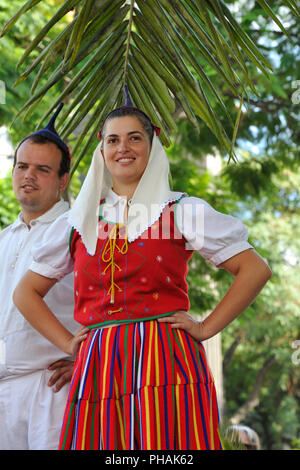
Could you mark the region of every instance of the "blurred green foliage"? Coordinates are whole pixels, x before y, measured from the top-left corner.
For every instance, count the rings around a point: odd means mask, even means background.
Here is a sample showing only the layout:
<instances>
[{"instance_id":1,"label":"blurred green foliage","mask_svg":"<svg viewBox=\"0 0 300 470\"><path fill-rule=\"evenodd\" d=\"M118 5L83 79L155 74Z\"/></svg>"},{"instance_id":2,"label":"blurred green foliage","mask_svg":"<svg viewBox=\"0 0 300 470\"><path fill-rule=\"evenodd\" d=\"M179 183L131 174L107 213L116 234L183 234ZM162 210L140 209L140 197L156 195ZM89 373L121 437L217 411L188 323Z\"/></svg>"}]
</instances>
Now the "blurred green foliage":
<instances>
[{"instance_id":1,"label":"blurred green foliage","mask_svg":"<svg viewBox=\"0 0 300 470\"><path fill-rule=\"evenodd\" d=\"M300 306L299 302L300 280L300 232L299 117L300 104L293 99L295 91L294 83L299 77L299 45L300 29L299 22L285 11L281 1L274 0L272 7L275 12L280 11L290 35L290 41L266 18L256 1L226 1L229 6L236 6L238 20L251 35L252 39L260 44L273 64L274 70L269 79L253 69L259 96L250 95L244 106L237 142L238 164L228 163L213 134L201 122L199 134L187 121L178 118L178 133L172 137L172 146L167 150L171 167L173 188L207 200L216 210L240 217L248 227L250 242L261 255L267 259L273 272L273 277L252 305L234 322L225 329L222 335L224 358L235 340L240 339L224 374L224 383L227 420L249 399L261 368L269 358L275 359L264 377L257 404L245 417L244 423L257 431L265 449L299 448L300 436L300 365L292 361L292 342L300 338ZM26 80L14 89L12 86L18 75L15 69L16 63L28 41L52 13L52 6L60 2L47 0L14 27L8 36L0 40L1 79L7 84L7 101L5 106L0 105L0 125L9 126L15 114L28 98L31 83ZM191 310L196 313L205 314L212 310L232 282L231 276L222 270L218 270L195 254L191 261L188 279L190 288ZM19 209L11 188L11 177L0 179L0 225L4 227L15 219ZM33 129L53 97L48 93L29 121L15 123L8 131L14 145ZM92 156L92 147L86 158L81 162L69 188L70 200L78 193ZM0 5L0 24L7 20L24 0L5 1ZM224 85L224 98L230 114L234 120L238 105ZM216 174L207 168L207 155L213 156L222 166ZM220 77L214 75L213 80L220 81ZM219 111L217 103L214 110Z\"/></svg>"}]
</instances>

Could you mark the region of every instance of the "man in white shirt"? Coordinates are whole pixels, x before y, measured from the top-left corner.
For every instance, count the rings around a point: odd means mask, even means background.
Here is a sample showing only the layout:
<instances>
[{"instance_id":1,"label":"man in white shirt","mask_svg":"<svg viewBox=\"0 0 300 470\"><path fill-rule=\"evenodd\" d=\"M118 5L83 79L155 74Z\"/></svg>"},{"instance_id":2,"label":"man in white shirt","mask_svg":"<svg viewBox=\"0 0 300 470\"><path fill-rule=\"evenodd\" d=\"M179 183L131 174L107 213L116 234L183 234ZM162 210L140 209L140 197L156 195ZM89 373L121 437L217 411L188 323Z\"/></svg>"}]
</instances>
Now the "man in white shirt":
<instances>
[{"instance_id":1,"label":"man in white shirt","mask_svg":"<svg viewBox=\"0 0 300 470\"><path fill-rule=\"evenodd\" d=\"M64 356L63 352L56 348L33 329L16 308L12 299L13 290L32 263L31 247L42 239L45 232L54 220L69 209L69 205L61 198L61 194L68 184L70 163L69 151L54 129L54 120L49 132L38 132L29 136L21 142L16 152L12 178L14 191L22 210L15 222L0 233L0 297L1 301L0 312L0 450L56 450L73 366L72 358ZM73 273L54 286L44 299L60 320L70 331L75 332L79 326L73 319L74 298L73 293Z\"/></svg>"}]
</instances>

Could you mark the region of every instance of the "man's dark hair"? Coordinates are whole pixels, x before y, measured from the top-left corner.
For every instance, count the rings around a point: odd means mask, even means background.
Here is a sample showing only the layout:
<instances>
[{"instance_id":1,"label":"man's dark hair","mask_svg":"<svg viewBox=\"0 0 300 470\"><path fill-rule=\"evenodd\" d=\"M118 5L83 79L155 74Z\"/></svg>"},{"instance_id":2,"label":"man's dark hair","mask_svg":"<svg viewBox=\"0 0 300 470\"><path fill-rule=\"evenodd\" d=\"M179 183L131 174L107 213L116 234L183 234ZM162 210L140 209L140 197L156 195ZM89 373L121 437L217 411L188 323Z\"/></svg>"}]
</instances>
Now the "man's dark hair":
<instances>
[{"instance_id":1,"label":"man's dark hair","mask_svg":"<svg viewBox=\"0 0 300 470\"><path fill-rule=\"evenodd\" d=\"M61 159L59 171L58 173L59 177L63 176L65 173L69 173L70 171L70 159L68 154L62 149L57 145L57 146L61 152L62 157ZM54 143L56 146L55 142L54 142L46 137L36 134L38 135L32 135L28 137L25 141L29 141L34 143L41 144ZM13 166L15 167L17 160L17 153L19 148L24 141L23 140L22 143L18 145L14 155L14 161Z\"/></svg>"}]
</instances>

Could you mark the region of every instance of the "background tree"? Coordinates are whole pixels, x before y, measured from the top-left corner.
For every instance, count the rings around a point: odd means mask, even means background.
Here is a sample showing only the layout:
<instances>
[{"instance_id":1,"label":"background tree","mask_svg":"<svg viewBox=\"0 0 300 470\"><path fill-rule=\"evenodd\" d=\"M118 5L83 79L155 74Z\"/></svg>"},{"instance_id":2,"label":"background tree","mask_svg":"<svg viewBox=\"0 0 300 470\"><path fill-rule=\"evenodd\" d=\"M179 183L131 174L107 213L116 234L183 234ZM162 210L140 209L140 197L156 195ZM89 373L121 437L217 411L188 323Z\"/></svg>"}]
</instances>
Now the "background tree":
<instances>
[{"instance_id":1,"label":"background tree","mask_svg":"<svg viewBox=\"0 0 300 470\"><path fill-rule=\"evenodd\" d=\"M299 24L285 11L285 24L290 33L292 46L277 29L273 29L255 2L239 3L239 10L245 23L243 27L258 38L264 38L264 49L273 63L274 72L267 86L262 74L255 74L254 81L260 92L259 98L250 96L249 104L243 109L237 143L238 164L228 164L215 138L205 127L201 127L200 136L196 135L186 121L180 122L181 130L168 154L173 160L173 182L178 181L178 188L184 183L191 194L197 194L210 202L219 210L235 214L244 220L249 229L250 241L261 255L267 259L273 271L273 277L252 306L235 322L223 331L224 378L226 399L226 418L235 422L246 423L258 431L265 449L296 447L299 437L299 415L300 381L299 364L291 359L295 350L291 347L299 338L299 317L300 313L298 292L300 285L299 268L300 248L298 239L300 223L299 216L299 103L295 98L295 82L299 68L299 48L296 41L299 36ZM232 279L226 273L207 268L207 263L193 257L194 268L189 275L192 295L192 307L195 313L209 311L228 287ZM219 153L223 158L222 173L212 177L205 169L205 155ZM225 101L227 108L233 111L236 105L234 99L228 93L229 101ZM274 11L281 7L281 2L273 2Z\"/></svg>"},{"instance_id":2,"label":"background tree","mask_svg":"<svg viewBox=\"0 0 300 470\"><path fill-rule=\"evenodd\" d=\"M236 146L237 163L228 162L227 150L207 123L195 113L196 123L188 120L182 104L177 98L172 116L178 130L168 135L168 153L171 163L174 189L184 190L193 195L204 198L218 210L239 216L249 228L250 242L269 262L273 272L272 279L251 307L222 333L226 405L224 418L248 424L259 433L264 448L271 449L291 448L300 443L299 417L300 383L299 364L292 360L295 350L292 346L299 338L299 259L300 255L299 230L299 105L295 83L299 78L299 23L295 15L278 0L272 1L272 9L281 19L289 38L272 22L259 2L238 0L222 2L230 8L243 31L257 44L274 70L268 77L245 55L245 65L257 91L248 87L241 114ZM194 256L190 268L189 279L192 311L197 314L208 313L216 304L232 281L228 273L215 269L198 256ZM21 37L29 45L36 32L31 16L34 10L36 29L42 28L60 2L48 0L39 3L38 7L24 15L5 35L0 42L1 52L7 72L5 79L11 84L17 80L15 65L24 49L15 47ZM228 136L233 132L229 121L234 122L241 103L240 94L236 95L222 74L206 61L192 42L188 42L189 49L203 67L207 75L222 97L223 105L207 90L214 113ZM23 124L18 118L10 130L14 143L33 130L31 126L40 124L51 106L89 59L85 58L44 94ZM0 124L10 124L13 116L25 103L35 78L30 75L14 88L8 87L5 116L0 106ZM0 218L4 211L4 225L14 218L17 205L11 197L10 180L0 180ZM84 159L80 160L70 188L71 198L76 194L86 173L96 139L86 152ZM36 51L31 52L33 60L69 25L70 17L64 16L56 26L57 30L49 30ZM82 135L71 133L68 137L73 145L79 136L83 138L78 156L90 137L84 137L86 121L77 114L80 125L76 132L84 131ZM7 19L24 1L18 0L12 4L5 1L1 14ZM220 170L216 175L207 168L208 154L219 158ZM70 109L88 78L86 76L68 97ZM220 35L227 37L224 25L216 21L216 26ZM201 75L188 63L195 80L201 81ZM36 90L48 81L46 70ZM185 4L198 4L194 1Z\"/></svg>"},{"instance_id":3,"label":"background tree","mask_svg":"<svg viewBox=\"0 0 300 470\"><path fill-rule=\"evenodd\" d=\"M19 79L18 84L38 69L31 91L31 96L18 114L26 110L27 116L38 106L47 91L57 84L68 79L68 84L54 101L42 119L46 118L61 101L72 97L60 118L62 138L68 138L82 121L86 121L73 149L73 154L79 154L73 165L73 172L96 136L103 118L109 110L123 101L123 86L127 83L133 102L144 109L153 121L162 127L162 140L166 145L170 144L169 134L177 129L173 114L178 102L191 123L198 129L198 116L206 124L230 156L234 156L232 142L214 109L214 104L218 103L231 122L222 98L222 93L211 80L210 72L220 75L227 89L235 96L239 98L245 95L249 89L256 93L246 59L266 76L272 66L256 45L240 26L224 1L175 0L171 2L154 0L98 0L66 0L27 47L18 64L23 65L29 56L31 61ZM17 20L36 6L44 4L39 0L28 0L2 30L2 36L14 25ZM50 43L44 42L48 34L71 9L74 13L74 18ZM261 10L274 20L286 35L286 29L265 0L258 0ZM299 17L299 10L294 0L285 0L288 10ZM42 50L36 57L36 51L39 46ZM47 81L42 80L47 74Z\"/></svg>"},{"instance_id":4,"label":"background tree","mask_svg":"<svg viewBox=\"0 0 300 470\"><path fill-rule=\"evenodd\" d=\"M15 116L22 105L28 98L34 77L28 77L27 81L20 83L16 88L14 85L20 75L17 69L17 64L24 51L38 30L42 28L45 22L50 19L53 13L53 7L57 8L59 1L47 1L40 5L39 9L32 9L30 16L24 16L22 20L14 25L14 28L7 33L0 41L0 79L5 85L5 103L0 104L0 126L6 127L13 147L14 147L27 135L32 132L36 124L41 118L60 91L62 85L58 85L57 89L50 90L39 105L33 112L29 119L24 120L17 120L11 125ZM14 221L19 211L19 206L14 196L11 183L11 172L9 171L7 178L0 179L0 229ZM0 29L15 12L18 9L24 4L24 0L16 0L12 2L6 0L1 2L0 9ZM63 27L63 21L62 24L55 27L45 39L45 43L50 41ZM36 56L42 49L38 49L35 53ZM68 24L66 17L65 24Z\"/></svg>"}]
</instances>

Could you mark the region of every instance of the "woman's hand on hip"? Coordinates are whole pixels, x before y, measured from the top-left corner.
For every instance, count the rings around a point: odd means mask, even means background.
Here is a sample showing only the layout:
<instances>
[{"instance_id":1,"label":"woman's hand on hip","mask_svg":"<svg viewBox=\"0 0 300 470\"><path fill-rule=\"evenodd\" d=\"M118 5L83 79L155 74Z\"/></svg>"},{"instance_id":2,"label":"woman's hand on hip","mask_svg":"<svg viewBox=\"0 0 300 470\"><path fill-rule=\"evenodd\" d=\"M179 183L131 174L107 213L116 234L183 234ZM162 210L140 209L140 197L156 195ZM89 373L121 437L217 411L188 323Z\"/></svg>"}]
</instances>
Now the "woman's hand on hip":
<instances>
[{"instance_id":1,"label":"woman's hand on hip","mask_svg":"<svg viewBox=\"0 0 300 470\"><path fill-rule=\"evenodd\" d=\"M159 318L158 321L161 323L169 323L172 328L177 328L185 330L188 333L195 339L198 341L202 341L206 339L204 330L203 323L198 321L192 316L185 311L180 310L169 316Z\"/></svg>"},{"instance_id":2,"label":"woman's hand on hip","mask_svg":"<svg viewBox=\"0 0 300 470\"><path fill-rule=\"evenodd\" d=\"M90 330L85 326L81 326L78 330L74 336L70 337L66 350L71 356L75 355L77 352L81 342L85 340L87 337L88 333Z\"/></svg>"}]
</instances>

